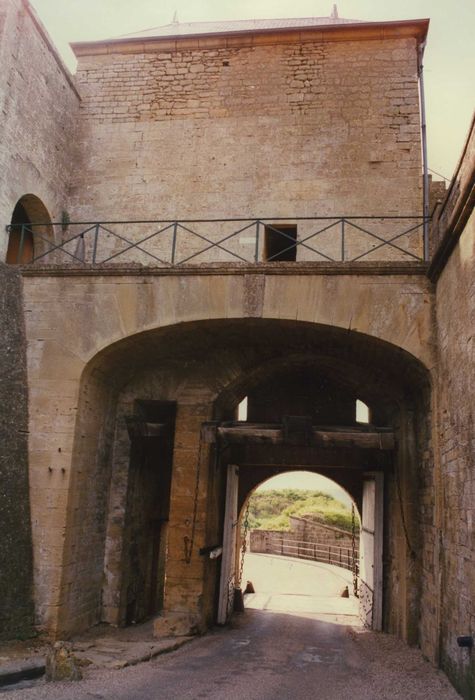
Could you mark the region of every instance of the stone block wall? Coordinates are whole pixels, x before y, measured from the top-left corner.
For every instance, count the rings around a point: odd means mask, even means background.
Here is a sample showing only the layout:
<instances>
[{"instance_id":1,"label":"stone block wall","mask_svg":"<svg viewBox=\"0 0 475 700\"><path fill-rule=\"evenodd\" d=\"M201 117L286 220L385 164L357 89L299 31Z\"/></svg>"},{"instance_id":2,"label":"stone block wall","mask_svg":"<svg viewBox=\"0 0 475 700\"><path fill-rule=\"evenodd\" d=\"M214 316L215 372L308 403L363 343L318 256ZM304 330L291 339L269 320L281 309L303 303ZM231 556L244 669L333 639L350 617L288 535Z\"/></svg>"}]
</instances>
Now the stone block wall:
<instances>
[{"instance_id":1,"label":"stone block wall","mask_svg":"<svg viewBox=\"0 0 475 700\"><path fill-rule=\"evenodd\" d=\"M421 215L421 176L416 39L406 38L360 41L280 43L274 36L267 45L240 45L209 48L163 47L160 42L150 43L145 52L141 44L114 45L93 55L81 49L77 78L81 96L81 159L74 180L72 213L75 220L109 220L262 217L277 222L279 217ZM341 244L338 226L309 241L315 248L339 260ZM379 241L347 227L348 258L376 246ZM227 248L249 260L254 254L253 229L226 242ZM176 255L182 259L204 247L202 240L181 230ZM237 229L239 225L190 224L190 228L215 240ZM400 222L365 222L359 222L385 239L405 228ZM171 248L170 230L144 246L166 258ZM152 232L150 227L112 228L133 240ZM412 251L420 251L421 231L398 241ZM299 221L299 240L319 229L315 222ZM406 258L400 251L381 247L377 252L378 259ZM298 249L298 259L323 260L322 256L304 247ZM125 244L104 236L103 247L117 253ZM225 252L213 249L213 261L233 260ZM154 263L152 259L134 250L136 262ZM193 261L205 262L206 256Z\"/></svg>"},{"instance_id":2,"label":"stone block wall","mask_svg":"<svg viewBox=\"0 0 475 700\"><path fill-rule=\"evenodd\" d=\"M20 274L0 263L0 347L1 369L0 396L0 443L2 447L0 454L0 547L0 639L29 637L33 632L34 617L33 598L33 573L28 470L28 429L27 396L26 344L23 314L22 283Z\"/></svg>"},{"instance_id":3,"label":"stone block wall","mask_svg":"<svg viewBox=\"0 0 475 700\"><path fill-rule=\"evenodd\" d=\"M4 227L9 224L17 201L25 194L34 194L42 201L53 220L60 221L63 210L67 211L71 171L75 166L75 147L79 97L72 80L34 11L26 0L3 0L0 9L0 110L2 117L2 147L0 155L0 260L4 260L8 242Z\"/></svg>"},{"instance_id":4,"label":"stone block wall","mask_svg":"<svg viewBox=\"0 0 475 700\"><path fill-rule=\"evenodd\" d=\"M338 545L344 547L351 547L352 538L350 533L340 528L330 526L320 522L313 520L294 516L290 516L290 530L292 534L303 540L310 540L332 545Z\"/></svg>"},{"instance_id":5,"label":"stone block wall","mask_svg":"<svg viewBox=\"0 0 475 700\"><path fill-rule=\"evenodd\" d=\"M475 635L475 411L473 398L475 394L475 218L473 211L473 176L475 164L475 129L473 125L455 178L449 191L446 206L442 208L444 239L441 245L453 246L437 279L436 306L438 358L437 367L438 423L437 427L439 487L437 521L439 541L435 550L439 574L440 626L440 662L464 697L469 698L475 695L475 658L467 650L457 647L456 636L464 634Z\"/></svg>"}]
</instances>

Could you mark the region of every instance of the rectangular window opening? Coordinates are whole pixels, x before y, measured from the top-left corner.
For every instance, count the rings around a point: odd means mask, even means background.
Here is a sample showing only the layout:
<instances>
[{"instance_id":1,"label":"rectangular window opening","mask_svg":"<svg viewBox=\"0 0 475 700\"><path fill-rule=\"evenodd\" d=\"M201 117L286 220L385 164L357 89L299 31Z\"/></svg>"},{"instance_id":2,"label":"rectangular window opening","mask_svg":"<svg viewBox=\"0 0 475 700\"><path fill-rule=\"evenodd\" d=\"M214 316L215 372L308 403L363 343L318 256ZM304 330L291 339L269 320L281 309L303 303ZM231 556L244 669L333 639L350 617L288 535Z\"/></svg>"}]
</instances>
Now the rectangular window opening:
<instances>
[{"instance_id":1,"label":"rectangular window opening","mask_svg":"<svg viewBox=\"0 0 475 700\"><path fill-rule=\"evenodd\" d=\"M296 257L297 225L282 225L266 225L265 230L264 261L296 261Z\"/></svg>"}]
</instances>

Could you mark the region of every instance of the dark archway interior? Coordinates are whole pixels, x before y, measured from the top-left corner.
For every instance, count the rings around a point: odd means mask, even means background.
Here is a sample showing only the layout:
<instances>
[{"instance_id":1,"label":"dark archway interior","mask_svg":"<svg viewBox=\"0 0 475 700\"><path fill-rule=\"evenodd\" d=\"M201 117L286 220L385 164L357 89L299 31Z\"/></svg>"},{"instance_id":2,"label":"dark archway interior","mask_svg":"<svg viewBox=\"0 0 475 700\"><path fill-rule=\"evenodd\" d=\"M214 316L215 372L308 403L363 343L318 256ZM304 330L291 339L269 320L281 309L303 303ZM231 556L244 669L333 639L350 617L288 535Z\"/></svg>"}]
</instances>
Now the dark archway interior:
<instances>
[{"instance_id":1,"label":"dark archway interior","mask_svg":"<svg viewBox=\"0 0 475 700\"><path fill-rule=\"evenodd\" d=\"M21 197L18 201L12 214L11 225L6 258L6 264L27 264L33 261L35 254L35 239L39 240L48 233L51 226L51 219L46 208L39 198L32 194L28 194Z\"/></svg>"},{"instance_id":2,"label":"dark archway interior","mask_svg":"<svg viewBox=\"0 0 475 700\"><path fill-rule=\"evenodd\" d=\"M148 372L159 366L166 366L181 374L205 374L215 395L215 414L218 419L233 419L236 405L258 384L287 368L312 367L326 377L334 376L340 386L346 386L374 410L387 414L390 405L403 400L417 400L422 387L429 388L428 372L418 360L402 349L379 339L360 333L339 328L288 320L247 318L243 319L209 320L178 324L139 333L112 344L96 355L89 364L86 373L100 372L103 378L118 389L126 385L137 372ZM374 416L374 422L378 422L385 417Z\"/></svg>"},{"instance_id":3,"label":"dark archway interior","mask_svg":"<svg viewBox=\"0 0 475 700\"><path fill-rule=\"evenodd\" d=\"M235 420L237 405L245 396L249 397L248 420L262 422L280 422L283 415L311 415L314 424L356 426L355 399L359 399L369 406L373 425L393 427L397 432L401 423L401 406L415 410L424 403L429 386L428 373L417 360L404 351L381 340L343 329L296 322L265 319L235 319L187 323L146 332L130 337L110 346L93 359L89 369L117 393L138 374L153 373L156 367L167 368L167 375L176 377L183 385L199 377L215 397L213 413L216 420ZM355 470L329 469L320 464L316 471L333 479L349 492L356 503L360 503L360 478ZM264 469L258 466L241 494L240 503L259 481L287 469L268 466Z\"/></svg>"}]
</instances>

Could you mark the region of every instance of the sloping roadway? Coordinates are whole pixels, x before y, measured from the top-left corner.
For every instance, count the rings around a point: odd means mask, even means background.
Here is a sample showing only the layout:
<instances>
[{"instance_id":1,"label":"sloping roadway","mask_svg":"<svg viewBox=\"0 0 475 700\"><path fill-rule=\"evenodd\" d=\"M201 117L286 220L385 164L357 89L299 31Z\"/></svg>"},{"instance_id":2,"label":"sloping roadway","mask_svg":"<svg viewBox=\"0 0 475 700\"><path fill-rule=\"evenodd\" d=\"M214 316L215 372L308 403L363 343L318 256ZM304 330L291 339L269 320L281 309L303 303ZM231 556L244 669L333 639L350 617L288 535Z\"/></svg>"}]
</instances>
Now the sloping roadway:
<instances>
[{"instance_id":1,"label":"sloping roadway","mask_svg":"<svg viewBox=\"0 0 475 700\"><path fill-rule=\"evenodd\" d=\"M443 674L435 670L419 653L388 635L366 632L358 625L353 599L339 597L349 575L334 567L260 555L250 555L246 563L245 577L253 580L258 593L247 598L247 612L235 616L229 628L217 629L170 654L139 665L116 671L90 671L85 679L78 683L41 684L33 688L4 694L7 700L171 700L425 700L429 697L439 700L453 700L458 697Z\"/></svg>"}]
</instances>

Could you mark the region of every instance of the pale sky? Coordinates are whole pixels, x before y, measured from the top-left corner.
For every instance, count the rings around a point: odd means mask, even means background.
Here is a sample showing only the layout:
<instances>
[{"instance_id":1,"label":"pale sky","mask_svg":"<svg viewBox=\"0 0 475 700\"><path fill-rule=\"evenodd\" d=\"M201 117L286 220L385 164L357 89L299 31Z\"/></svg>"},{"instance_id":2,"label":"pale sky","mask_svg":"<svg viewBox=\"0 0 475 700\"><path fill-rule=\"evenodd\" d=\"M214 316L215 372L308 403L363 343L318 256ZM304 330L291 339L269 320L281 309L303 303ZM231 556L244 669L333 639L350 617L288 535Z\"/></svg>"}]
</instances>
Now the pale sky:
<instances>
[{"instance_id":1,"label":"pale sky","mask_svg":"<svg viewBox=\"0 0 475 700\"><path fill-rule=\"evenodd\" d=\"M451 178L469 128L474 106L475 84L475 55L473 38L475 33L475 0L338 0L339 17L371 21L422 18L430 17L431 21L425 59L425 72L429 159L429 168ZM112 37L170 23L176 10L180 21L329 16L332 8L332 0L159 0L43 0L31 0L39 15L70 68L74 71L74 59L68 47L68 42Z\"/></svg>"}]
</instances>

